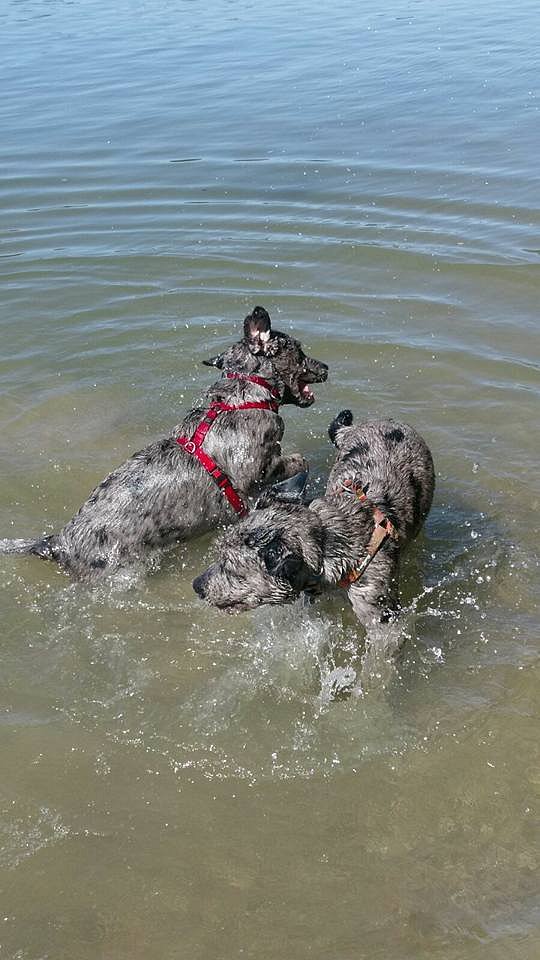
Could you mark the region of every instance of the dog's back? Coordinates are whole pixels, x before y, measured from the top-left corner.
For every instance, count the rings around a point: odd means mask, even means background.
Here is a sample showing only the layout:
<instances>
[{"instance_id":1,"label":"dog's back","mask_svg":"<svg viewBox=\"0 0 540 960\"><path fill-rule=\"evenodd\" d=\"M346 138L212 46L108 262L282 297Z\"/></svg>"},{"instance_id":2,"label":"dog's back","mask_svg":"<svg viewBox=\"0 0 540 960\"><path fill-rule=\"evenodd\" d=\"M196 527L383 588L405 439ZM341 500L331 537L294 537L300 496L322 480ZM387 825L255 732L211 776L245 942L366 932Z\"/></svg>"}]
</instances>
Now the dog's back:
<instances>
[{"instance_id":1,"label":"dog's back","mask_svg":"<svg viewBox=\"0 0 540 960\"><path fill-rule=\"evenodd\" d=\"M406 540L412 538L419 532L432 504L435 481L433 462L430 451L422 437L408 424L391 420L368 420L354 425L352 414L347 409L336 416L329 429L330 438L337 448L338 454L327 485L327 494L341 492L343 481L353 481L356 486L364 489L369 499L389 517Z\"/></svg>"}]
</instances>

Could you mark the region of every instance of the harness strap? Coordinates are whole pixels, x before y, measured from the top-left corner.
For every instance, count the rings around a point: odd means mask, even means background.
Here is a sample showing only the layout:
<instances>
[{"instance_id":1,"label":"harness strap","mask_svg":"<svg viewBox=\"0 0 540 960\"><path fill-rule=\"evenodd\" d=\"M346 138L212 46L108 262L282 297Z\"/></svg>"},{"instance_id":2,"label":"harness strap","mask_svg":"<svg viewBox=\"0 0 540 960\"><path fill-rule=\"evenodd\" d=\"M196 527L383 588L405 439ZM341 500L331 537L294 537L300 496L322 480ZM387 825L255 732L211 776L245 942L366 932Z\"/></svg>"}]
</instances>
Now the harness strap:
<instances>
[{"instance_id":1,"label":"harness strap","mask_svg":"<svg viewBox=\"0 0 540 960\"><path fill-rule=\"evenodd\" d=\"M373 532L366 549L366 554L357 567L346 573L338 583L340 587L347 589L360 578L388 538L399 540L399 535L389 518L375 505L371 504L375 524ZM346 481L341 485L348 493L354 495L362 504L370 502L366 494L367 486L363 488L356 488L352 481Z\"/></svg>"},{"instance_id":2,"label":"harness strap","mask_svg":"<svg viewBox=\"0 0 540 960\"><path fill-rule=\"evenodd\" d=\"M268 400L248 402L240 405L232 405L217 401L212 402L197 426L191 437L183 435L175 438L177 443L190 455L195 457L211 477L240 518L246 516L249 511L242 499L233 486L229 477L218 467L216 463L202 448L203 442L218 416L223 413L251 409L263 409L278 413L278 402Z\"/></svg>"},{"instance_id":3,"label":"harness strap","mask_svg":"<svg viewBox=\"0 0 540 960\"><path fill-rule=\"evenodd\" d=\"M231 371L227 371L226 378L232 380L242 380L254 383L268 390L268 391L274 398L279 400L280 398L279 390L275 387L266 379L257 375L249 375Z\"/></svg>"},{"instance_id":4,"label":"harness strap","mask_svg":"<svg viewBox=\"0 0 540 960\"><path fill-rule=\"evenodd\" d=\"M278 405L272 401L255 401L249 402L239 405L232 405L217 401L214 401L205 412L202 419L189 440L196 447L201 446L206 436L219 414L226 412L232 412L240 410L255 409L269 409L276 413L278 412Z\"/></svg>"},{"instance_id":5,"label":"harness strap","mask_svg":"<svg viewBox=\"0 0 540 960\"><path fill-rule=\"evenodd\" d=\"M184 450L195 457L214 481L222 493L240 518L245 517L248 513L248 509L242 499L233 486L228 476L219 468L214 460L200 447L192 448L192 442L185 437L180 437L176 440Z\"/></svg>"}]
</instances>

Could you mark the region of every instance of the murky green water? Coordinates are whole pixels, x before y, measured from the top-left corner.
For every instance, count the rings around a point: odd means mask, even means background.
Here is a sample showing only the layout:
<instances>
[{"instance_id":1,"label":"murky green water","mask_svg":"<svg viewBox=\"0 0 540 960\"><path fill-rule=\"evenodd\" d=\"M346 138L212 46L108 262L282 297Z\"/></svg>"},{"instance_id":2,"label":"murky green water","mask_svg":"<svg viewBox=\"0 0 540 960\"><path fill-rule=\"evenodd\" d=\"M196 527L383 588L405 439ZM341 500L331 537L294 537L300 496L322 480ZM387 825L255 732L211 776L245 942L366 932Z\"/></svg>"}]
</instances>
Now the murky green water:
<instances>
[{"instance_id":1,"label":"murky green water","mask_svg":"<svg viewBox=\"0 0 540 960\"><path fill-rule=\"evenodd\" d=\"M90 591L35 559L1 558L2 586L0 844L0 957L21 960L147 960L175 958L277 960L536 960L540 954L539 801L538 425L540 385L537 4L406 2L324 5L248 2L3 0L0 4L2 289L0 536L30 535L59 527L111 467L175 423L212 376L199 362L233 337L247 308L260 301L332 369L311 410L286 410L287 446L309 454L317 487L332 462L326 424L345 405L362 415L394 415L412 422L431 444L439 476L435 503L426 531L404 565L409 645L391 689L341 703L329 703L323 651L329 647L341 663L353 654L356 622L339 594L310 608L268 609L233 619L200 606L189 585L211 551L211 537L167 556L158 572L130 589Z\"/></svg>"}]
</instances>

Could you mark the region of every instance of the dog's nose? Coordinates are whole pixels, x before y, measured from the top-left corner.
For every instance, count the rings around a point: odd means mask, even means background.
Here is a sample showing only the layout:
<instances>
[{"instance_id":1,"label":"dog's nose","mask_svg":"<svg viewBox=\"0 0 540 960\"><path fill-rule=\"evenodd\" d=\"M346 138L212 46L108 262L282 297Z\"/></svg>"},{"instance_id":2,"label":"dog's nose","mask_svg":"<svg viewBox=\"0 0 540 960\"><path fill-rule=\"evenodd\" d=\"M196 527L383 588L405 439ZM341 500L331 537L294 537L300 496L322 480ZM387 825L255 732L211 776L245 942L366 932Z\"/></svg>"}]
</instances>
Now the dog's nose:
<instances>
[{"instance_id":1,"label":"dog's nose","mask_svg":"<svg viewBox=\"0 0 540 960\"><path fill-rule=\"evenodd\" d=\"M203 573L197 577L193 580L192 585L194 590L201 599L205 599L205 588L207 580L207 576Z\"/></svg>"}]
</instances>

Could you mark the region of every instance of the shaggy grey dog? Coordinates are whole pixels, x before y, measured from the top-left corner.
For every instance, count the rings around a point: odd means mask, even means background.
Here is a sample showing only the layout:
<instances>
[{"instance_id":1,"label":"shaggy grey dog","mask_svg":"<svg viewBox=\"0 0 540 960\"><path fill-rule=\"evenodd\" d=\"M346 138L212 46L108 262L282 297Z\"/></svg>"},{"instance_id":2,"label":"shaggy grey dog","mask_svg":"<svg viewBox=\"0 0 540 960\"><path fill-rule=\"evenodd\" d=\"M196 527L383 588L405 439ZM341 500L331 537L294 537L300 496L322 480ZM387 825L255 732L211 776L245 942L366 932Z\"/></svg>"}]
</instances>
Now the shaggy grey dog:
<instances>
[{"instance_id":1,"label":"shaggy grey dog","mask_svg":"<svg viewBox=\"0 0 540 960\"><path fill-rule=\"evenodd\" d=\"M434 489L433 459L425 442L411 426L391 420L373 420L354 425L351 411L342 411L332 423L328 432L338 451L324 496L306 504L304 495L307 473L275 486L261 496L253 513L219 541L218 560L192 583L199 596L218 607L231 612L253 608L263 604L280 604L294 600L302 590L315 591L323 584L345 586L354 611L368 631L368 640L385 635L383 655L388 656L399 643L396 631L373 629L393 621L397 605L399 563L403 547L418 534L431 506ZM370 562L364 561L378 535L383 541Z\"/></svg>"},{"instance_id":2,"label":"shaggy grey dog","mask_svg":"<svg viewBox=\"0 0 540 960\"><path fill-rule=\"evenodd\" d=\"M266 310L257 306L244 322L244 338L217 357L205 362L223 371L223 378L210 387L199 407L192 409L167 437L149 444L106 477L94 490L75 516L56 534L32 540L0 540L0 552L32 554L55 561L76 578L92 579L224 523L230 523L239 518L223 494L223 490L193 455L176 441L179 435L190 438L213 402L234 406L253 403L272 404L273 409L254 408L219 412L203 441L204 450L230 482L243 505L257 484L284 479L306 466L299 454L283 458L280 445L285 426L276 409L287 402L305 408L315 401L309 385L327 380L328 366L305 355L298 340L272 329Z\"/></svg>"}]
</instances>

